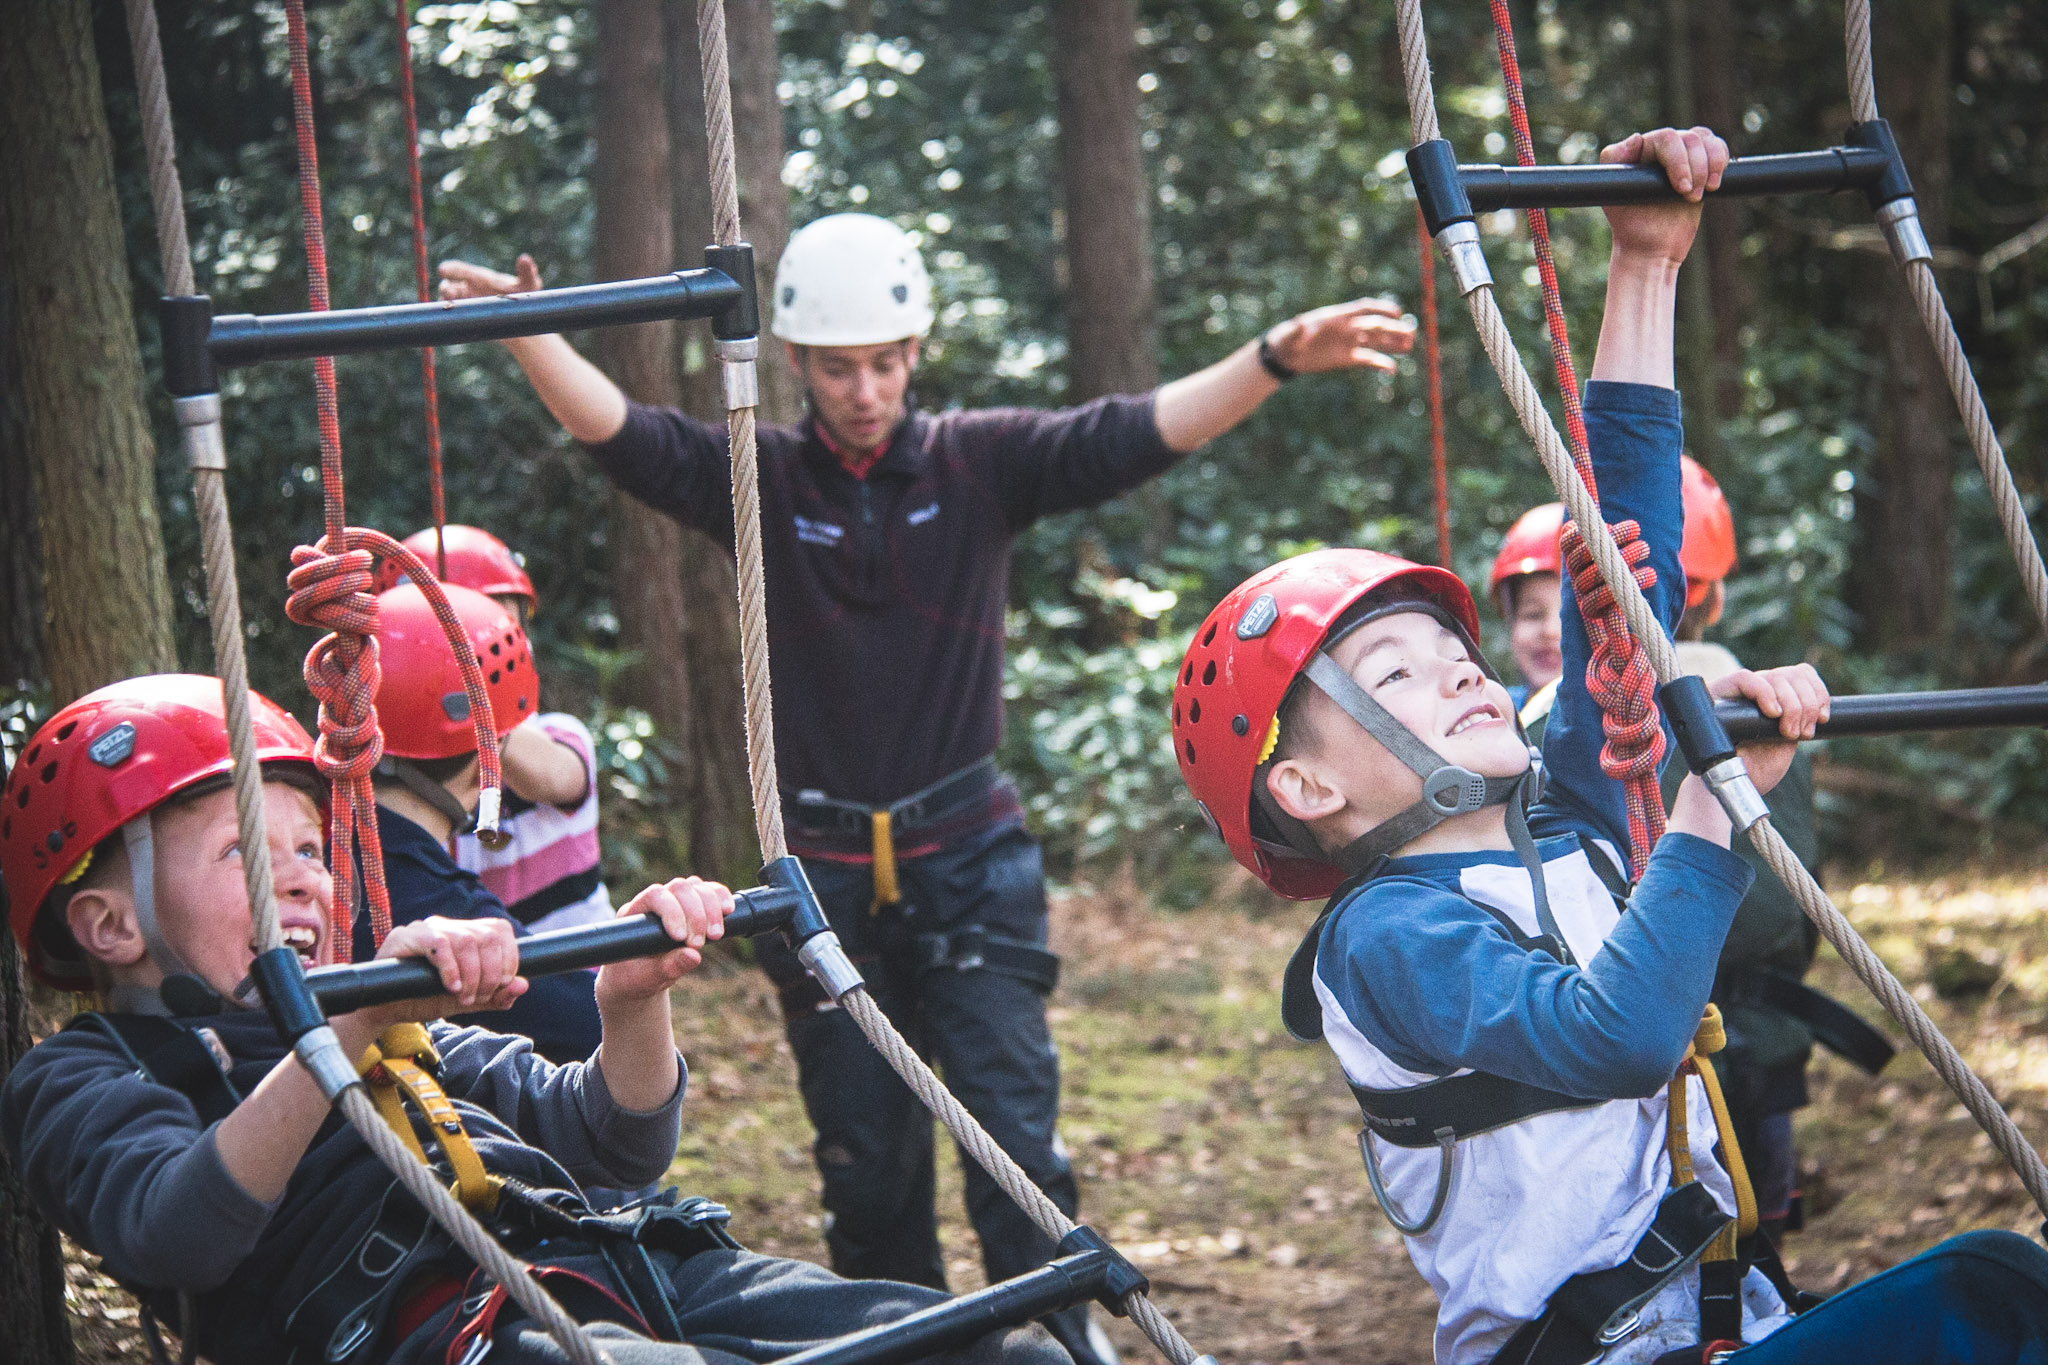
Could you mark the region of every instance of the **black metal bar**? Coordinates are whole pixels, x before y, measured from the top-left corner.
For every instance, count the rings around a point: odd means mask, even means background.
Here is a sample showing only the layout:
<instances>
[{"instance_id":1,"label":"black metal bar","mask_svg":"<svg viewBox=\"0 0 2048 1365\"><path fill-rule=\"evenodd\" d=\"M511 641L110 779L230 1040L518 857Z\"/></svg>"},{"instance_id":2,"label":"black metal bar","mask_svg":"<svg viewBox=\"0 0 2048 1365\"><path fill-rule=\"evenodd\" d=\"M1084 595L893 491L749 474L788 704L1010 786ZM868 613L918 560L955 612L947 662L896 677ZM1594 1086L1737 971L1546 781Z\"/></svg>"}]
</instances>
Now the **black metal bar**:
<instances>
[{"instance_id":1,"label":"black metal bar","mask_svg":"<svg viewBox=\"0 0 2048 1365\"><path fill-rule=\"evenodd\" d=\"M1459 165L1457 173L1475 212L1509 209L1586 207L1660 201L1677 197L1660 167L1629 165L1538 166ZM1878 146L1840 146L1817 151L1736 158L1728 163L1716 196L1754 196L1870 189L1886 177L1894 159Z\"/></svg>"},{"instance_id":2,"label":"black metal bar","mask_svg":"<svg viewBox=\"0 0 2048 1365\"><path fill-rule=\"evenodd\" d=\"M1817 738L1830 738L1971 729L2048 727L2048 683L2027 686L1836 697L1831 701L1830 720L1817 728ZM1777 736L1777 722L1763 716L1751 702L1722 700L1714 708L1732 739L1745 743Z\"/></svg>"},{"instance_id":3,"label":"black metal bar","mask_svg":"<svg viewBox=\"0 0 2048 1365\"><path fill-rule=\"evenodd\" d=\"M776 1365L895 1365L962 1349L988 1333L1017 1326L1093 1298L1101 1291L1108 1262L1103 1253L1090 1251L1062 1258L1024 1275L932 1307L895 1322L875 1326L781 1359Z\"/></svg>"},{"instance_id":4,"label":"black metal bar","mask_svg":"<svg viewBox=\"0 0 2048 1365\"><path fill-rule=\"evenodd\" d=\"M520 974L531 978L657 954L678 946L652 914L618 918L598 925L540 933L520 940ZM313 969L305 973L306 983L322 1011L329 1017L374 1005L441 994L438 970L423 958L408 957ZM737 892L733 911L725 921L725 936L733 938L780 930L802 904L799 892L777 886Z\"/></svg>"},{"instance_id":5,"label":"black metal bar","mask_svg":"<svg viewBox=\"0 0 2048 1365\"><path fill-rule=\"evenodd\" d=\"M231 315L214 318L208 347L217 366L231 368L272 360L447 345L676 318L707 318L724 312L743 299L741 285L721 270L694 269L648 278L477 299L269 316Z\"/></svg>"}]
</instances>

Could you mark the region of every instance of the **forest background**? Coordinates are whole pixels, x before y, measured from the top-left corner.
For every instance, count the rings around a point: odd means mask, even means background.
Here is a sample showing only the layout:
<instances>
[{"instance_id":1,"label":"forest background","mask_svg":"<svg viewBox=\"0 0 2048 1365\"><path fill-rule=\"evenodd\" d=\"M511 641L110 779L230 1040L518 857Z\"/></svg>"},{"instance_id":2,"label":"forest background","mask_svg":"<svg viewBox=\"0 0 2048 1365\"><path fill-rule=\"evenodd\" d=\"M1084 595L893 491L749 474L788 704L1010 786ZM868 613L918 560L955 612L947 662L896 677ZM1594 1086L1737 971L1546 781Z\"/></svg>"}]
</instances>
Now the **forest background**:
<instances>
[{"instance_id":1,"label":"forest background","mask_svg":"<svg viewBox=\"0 0 2048 1365\"><path fill-rule=\"evenodd\" d=\"M925 406L1059 403L1192 370L1297 310L1368 292L1420 303L1391 6L1352 0L958 6L920 0L733 5L746 221L769 271L787 227L842 209L882 213L918 234L935 277L941 317L915 387ZM1686 279L1682 325L1689 435L1737 508L1742 560L1720 638L1755 665L1812 659L1841 691L2033 681L2048 673L1930 355L1857 198L1716 203ZM1199 900L1221 861L1178 786L1162 721L1174 660L1208 605L1251 569L1321 543L1436 556L1420 360L1394 378L1305 378L1143 495L1033 528L1015 553L1005 765L1018 774L1057 869L1127 859L1171 902ZM542 603L535 629L550 704L591 718L607 762L611 870L750 866L726 568L706 543L619 499L548 419L501 349L478 344L439 358L450 517L490 527L526 554ZM692 5L679 0L479 0L419 6L407 36L417 76L431 254L503 265L530 249L557 285L690 265L708 234ZM2024 489L2038 505L2048 393L2040 251L1981 263L2048 210L2048 15L2026 4L1970 0L1880 12L1880 105L1900 130L1959 320ZM1705 120L1744 154L1826 146L1847 123L1835 5L1514 3L1539 156L1574 163L1630 128ZM194 255L218 311L290 312L305 300L281 5L161 5ZM333 0L310 8L334 299L341 306L406 300L413 292L396 24L384 0ZM317 445L307 366L274 364L230 376L226 430L254 684L306 714L298 663L311 637L282 614L287 555L318 533ZM2043 737L1837 744L1822 774L1836 848L1856 855L1951 846L2048 813ZM1549 492L1446 285L1444 340L1454 566L1478 585L1508 521ZM0 662L10 743L68 691L56 641L79 614L46 579L19 402L0 407L7 532ZM351 520L402 534L429 521L418 360L391 354L340 362ZM154 376L156 264L128 47L118 5L91 11L142 373ZM1466 159L1512 159L1486 7L1446 3L1428 14L1446 130ZM196 529L167 401L145 383L173 650L182 667L210 667ZM634 392L714 411L702 326L583 338ZM1606 250L1598 213L1553 215L1566 302L1582 366L1589 361ZM1526 354L1548 372L1525 227L1503 212L1482 225ZM0 359L0 393L20 394L26 324ZM787 420L800 409L789 375L770 373L768 404ZM10 251L15 294L35 262ZM1915 819L1929 799L1954 819Z\"/></svg>"},{"instance_id":2,"label":"forest background","mask_svg":"<svg viewBox=\"0 0 2048 1365\"><path fill-rule=\"evenodd\" d=\"M1075 0L969 6L933 0L729 0L744 220L768 274L791 226L846 208L884 214L920 236L941 308L916 391L924 406L1066 403L1188 372L1298 310L1370 292L1421 304L1392 6L1381 0ZM2048 668L1935 363L1859 198L1712 203L1681 289L1681 373L1691 442L1734 503L1742 560L1719 637L1755 666L1811 659L1841 692L2042 681ZM57 704L132 672L213 667L189 482L158 375L154 298L161 292L128 38L112 0L15 0L0 26L0 760ZM1390 377L1306 377L1155 486L1104 509L1035 526L1014 554L1005 766L1018 775L1057 878L1146 893L1214 930L1219 909L1251 903L1179 788L1164 725L1172 669L1206 607L1252 569L1320 543L1437 555L1420 359ZM313 66L335 302L346 307L413 297L400 62L417 73L430 254L506 266L524 249L561 285L695 265L709 220L693 0L474 0L419 6L402 32L389 0L312 0ZM616 885L683 868L752 879L730 567L709 543L615 494L549 420L500 348L474 345L439 356L450 519L488 526L525 553L542 598L534 633L548 704L591 720L604 761L608 871ZM1879 104L1899 133L1952 306L2030 508L2048 480L2048 355L2036 343L2048 319L2048 10L2017 0L1890 1L1877 7ZM1743 154L1826 146L1847 124L1839 8L1811 0L1511 0L1539 158L1584 163L1614 136L1663 122L1711 124ZM306 300L281 3L159 3L198 281L222 312L295 312ZM2048 805L2048 740L2019 733L1830 744L1818 764L1826 849L1846 866L2037 848ZM321 520L310 366L238 371L226 386L229 478L254 685L312 719L298 667L312 635L283 616L285 567ZM1442 293L1453 565L1476 586L1514 516L1551 495L1446 283ZM340 362L350 520L404 535L430 518L418 359L395 354ZM1512 159L1487 6L1460 0L1427 7L1444 128L1467 161ZM648 326L578 339L636 396L714 412L716 383L701 327ZM63 1341L61 1279L48 1230L0 1183L0 1339ZM1552 216L1580 367L1589 364L1607 242L1597 212ZM1547 376L1536 275L1523 224L1501 213L1481 225L1523 353ZM9 942L0 939L0 1059L31 1040ZM801 414L794 379L771 352L763 377L767 418Z\"/></svg>"}]
</instances>

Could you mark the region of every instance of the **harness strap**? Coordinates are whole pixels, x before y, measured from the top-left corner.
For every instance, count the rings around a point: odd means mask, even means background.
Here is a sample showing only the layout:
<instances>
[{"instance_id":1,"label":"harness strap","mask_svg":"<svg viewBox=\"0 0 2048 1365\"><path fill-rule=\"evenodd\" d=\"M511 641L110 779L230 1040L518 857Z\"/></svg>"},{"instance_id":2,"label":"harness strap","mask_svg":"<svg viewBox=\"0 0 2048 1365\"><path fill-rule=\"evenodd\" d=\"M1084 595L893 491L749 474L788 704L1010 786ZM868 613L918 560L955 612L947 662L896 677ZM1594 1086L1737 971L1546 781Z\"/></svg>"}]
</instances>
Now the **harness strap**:
<instances>
[{"instance_id":1,"label":"harness strap","mask_svg":"<svg viewBox=\"0 0 2048 1365\"><path fill-rule=\"evenodd\" d=\"M871 811L874 900L870 908L872 913L878 912L881 908L899 903L901 899L892 829L892 815L887 809Z\"/></svg>"},{"instance_id":2,"label":"harness strap","mask_svg":"<svg viewBox=\"0 0 2048 1365\"><path fill-rule=\"evenodd\" d=\"M1024 980L1042 993L1051 993L1058 984L1060 957L1038 944L989 931L981 925L971 924L950 932L921 934L915 938L922 971L949 969L963 971L983 969Z\"/></svg>"},{"instance_id":3,"label":"harness strap","mask_svg":"<svg viewBox=\"0 0 2048 1365\"><path fill-rule=\"evenodd\" d=\"M476 812L465 806L442 784L431 779L410 761L387 754L378 759L375 769L376 776L396 782L412 794L428 804L451 823L453 833L457 835L474 832L476 828Z\"/></svg>"},{"instance_id":4,"label":"harness strap","mask_svg":"<svg viewBox=\"0 0 2048 1365\"><path fill-rule=\"evenodd\" d=\"M439 1068L440 1058L425 1027L415 1022L389 1026L366 1051L357 1067L381 1116L422 1165L432 1165L404 1108L407 1099L421 1115L454 1176L454 1192L470 1211L488 1213L495 1209L501 1182L489 1175L455 1108L429 1070Z\"/></svg>"},{"instance_id":5,"label":"harness strap","mask_svg":"<svg viewBox=\"0 0 2048 1365\"><path fill-rule=\"evenodd\" d=\"M219 1058L197 1030L157 1015L89 1012L76 1015L64 1028L91 1028L110 1037L141 1076L183 1094L194 1106L203 1124L210 1125L228 1116L242 1098Z\"/></svg>"}]
</instances>

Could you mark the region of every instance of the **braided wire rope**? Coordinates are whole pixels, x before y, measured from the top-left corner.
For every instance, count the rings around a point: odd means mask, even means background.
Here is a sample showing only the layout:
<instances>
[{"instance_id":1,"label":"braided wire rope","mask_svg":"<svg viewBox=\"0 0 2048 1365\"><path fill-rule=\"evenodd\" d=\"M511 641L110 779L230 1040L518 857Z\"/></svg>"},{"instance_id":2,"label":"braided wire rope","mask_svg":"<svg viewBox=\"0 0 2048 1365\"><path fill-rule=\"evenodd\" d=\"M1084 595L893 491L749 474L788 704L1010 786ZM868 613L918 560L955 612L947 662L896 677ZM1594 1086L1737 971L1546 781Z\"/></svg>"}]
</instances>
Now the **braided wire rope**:
<instances>
[{"instance_id":1,"label":"braided wire rope","mask_svg":"<svg viewBox=\"0 0 2048 1365\"><path fill-rule=\"evenodd\" d=\"M1990 492L2002 531L2020 572L2024 591L2044 631L2048 631L2048 574L2021 495L1935 276L1932 260L1918 259L1904 264L1905 280L1921 321L1937 353L1975 457ZM1847 74L1853 120L1863 123L1878 118L1872 50L1870 0L1846 0L1844 15Z\"/></svg>"},{"instance_id":2,"label":"braided wire rope","mask_svg":"<svg viewBox=\"0 0 2048 1365\"><path fill-rule=\"evenodd\" d=\"M747 746L756 824L764 861L773 861L788 854L775 766L773 713L762 562L755 415L752 405L729 408ZM1047 1236L1057 1241L1077 1226L1034 1183L916 1053L862 985L839 997L837 1002L931 1112ZM726 247L741 242L736 153L731 108L729 61L723 0L699 0L698 15L715 243ZM1130 1317L1175 1365L1193 1365L1198 1354L1158 1308L1136 1290L1123 1301Z\"/></svg>"},{"instance_id":3,"label":"braided wire rope","mask_svg":"<svg viewBox=\"0 0 2048 1365\"><path fill-rule=\"evenodd\" d=\"M1416 219L1429 426L1435 525L1439 566L1453 571L1447 464L1447 445L1443 399L1439 317L1437 304L1434 248L1419 203L1416 209Z\"/></svg>"},{"instance_id":4,"label":"braided wire rope","mask_svg":"<svg viewBox=\"0 0 2048 1365\"><path fill-rule=\"evenodd\" d=\"M433 296L423 190L417 107L410 37L410 0L394 0L400 89L406 141L412 237L417 296L420 302L430 302ZM445 535L446 513L443 461L443 445L439 412L435 349L430 346L421 348L424 424L427 439L432 523L435 530L436 577L445 578L447 572Z\"/></svg>"},{"instance_id":5,"label":"braided wire rope","mask_svg":"<svg viewBox=\"0 0 2048 1365\"><path fill-rule=\"evenodd\" d=\"M222 677L241 845L244 849L267 850L262 782L249 715L246 659L232 533L222 469L193 468L208 586L208 604L217 668ZM606 1359L517 1260L505 1251L424 1165L414 1160L359 1085L342 1092L336 1103L365 1143L483 1271L551 1335L575 1365L602 1365ZM167 293L191 296L195 287L158 26L152 0L126 0L125 9L136 64L153 208ZM269 857L242 858L255 946L260 953L282 946Z\"/></svg>"},{"instance_id":6,"label":"braided wire rope","mask_svg":"<svg viewBox=\"0 0 2048 1365\"><path fill-rule=\"evenodd\" d=\"M1585 676L1589 693L1600 707L1605 738L1599 760L1604 775L1623 783L1632 868L1639 877L1666 824L1658 775L1667 749L1654 694L1657 679L1640 655L1615 598L1603 589L1579 529L1573 524L1561 536L1562 557L1572 578L1591 647ZM1546 211L1539 207L1525 211L1539 274L1548 340L1566 422L1566 433L1575 470L1597 500L1598 491L1587 438L1580 387L1573 361ZM1518 166L1534 166L1536 161L1510 14L1505 0L1489 0ZM1634 522L1622 522L1613 527L1639 585L1646 589L1656 580L1647 563L1648 551Z\"/></svg>"},{"instance_id":7,"label":"braided wire rope","mask_svg":"<svg viewBox=\"0 0 2048 1365\"><path fill-rule=\"evenodd\" d=\"M2048 1215L2048 1168L2012 1119L1937 1026L1841 913L1791 850L1767 816L1746 831L1751 842L1819 930L1914 1043L2008 1161L2038 1207ZM1679 676L1675 651L1643 594L1616 539L1601 518L1596 497L1576 476L1567 450L1515 346L1489 282L1473 288L1466 298L1483 346L1501 379L1503 390L1572 518L1583 527L1599 528L1586 539L1592 558L1661 683ZM1433 137L1438 126L1418 0L1396 0L1405 81L1411 98L1411 126Z\"/></svg>"}]
</instances>

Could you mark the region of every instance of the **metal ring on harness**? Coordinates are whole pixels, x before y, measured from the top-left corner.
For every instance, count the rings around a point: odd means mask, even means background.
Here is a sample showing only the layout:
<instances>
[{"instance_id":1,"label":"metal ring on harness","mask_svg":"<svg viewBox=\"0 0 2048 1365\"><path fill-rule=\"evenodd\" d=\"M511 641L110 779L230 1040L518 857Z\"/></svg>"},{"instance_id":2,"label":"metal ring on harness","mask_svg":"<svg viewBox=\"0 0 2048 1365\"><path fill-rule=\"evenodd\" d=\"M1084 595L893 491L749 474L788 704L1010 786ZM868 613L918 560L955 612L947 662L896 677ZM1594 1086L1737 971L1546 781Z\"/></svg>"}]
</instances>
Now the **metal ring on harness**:
<instances>
[{"instance_id":1,"label":"metal ring on harness","mask_svg":"<svg viewBox=\"0 0 2048 1365\"><path fill-rule=\"evenodd\" d=\"M1405 1236L1420 1236L1429 1231L1440 1218L1446 1206L1452 1182L1457 1135L1453 1128L1447 1125L1437 1129L1434 1134L1440 1153L1436 1186L1428 1212L1419 1220L1409 1222L1396 1210L1392 1197L1385 1186L1380 1166L1371 1142L1372 1133L1369 1127L1360 1129L1359 1143L1372 1192L1383 1213L1396 1230Z\"/></svg>"}]
</instances>

